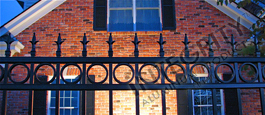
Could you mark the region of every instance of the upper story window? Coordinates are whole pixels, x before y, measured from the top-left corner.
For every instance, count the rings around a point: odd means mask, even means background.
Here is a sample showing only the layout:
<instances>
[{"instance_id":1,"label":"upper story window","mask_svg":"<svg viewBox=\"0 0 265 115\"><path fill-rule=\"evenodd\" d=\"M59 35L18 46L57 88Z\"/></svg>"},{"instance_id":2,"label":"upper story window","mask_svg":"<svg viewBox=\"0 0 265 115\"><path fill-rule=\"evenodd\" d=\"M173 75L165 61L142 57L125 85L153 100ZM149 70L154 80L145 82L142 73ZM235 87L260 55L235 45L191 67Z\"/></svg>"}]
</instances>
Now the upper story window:
<instances>
[{"instance_id":1,"label":"upper story window","mask_svg":"<svg viewBox=\"0 0 265 115\"><path fill-rule=\"evenodd\" d=\"M94 0L94 19L93 26L94 30L98 30L119 31L155 31L168 30L172 30L176 29L175 3L175 0Z\"/></svg>"},{"instance_id":2,"label":"upper story window","mask_svg":"<svg viewBox=\"0 0 265 115\"><path fill-rule=\"evenodd\" d=\"M108 0L108 27L108 31L160 31L162 30L161 7L161 1L159 0Z\"/></svg>"}]
</instances>

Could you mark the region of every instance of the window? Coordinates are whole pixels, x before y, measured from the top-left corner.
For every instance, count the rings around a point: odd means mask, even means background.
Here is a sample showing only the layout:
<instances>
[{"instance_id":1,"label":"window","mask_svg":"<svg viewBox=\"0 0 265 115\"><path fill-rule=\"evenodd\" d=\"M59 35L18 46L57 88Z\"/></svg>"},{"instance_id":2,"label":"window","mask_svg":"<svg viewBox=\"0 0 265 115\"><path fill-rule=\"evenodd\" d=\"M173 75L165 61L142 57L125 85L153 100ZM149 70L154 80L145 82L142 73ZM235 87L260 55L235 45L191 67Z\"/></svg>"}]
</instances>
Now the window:
<instances>
[{"instance_id":1,"label":"window","mask_svg":"<svg viewBox=\"0 0 265 115\"><path fill-rule=\"evenodd\" d=\"M78 91L62 90L64 91L60 91L60 115L79 115L79 91ZM48 94L48 114L51 115L55 115L55 106L56 92L54 91L49 91ZM76 80L72 78L71 78L65 79L70 82ZM60 82L60 83L64 83L61 79ZM57 81L55 80L52 82L54 83Z\"/></svg>"},{"instance_id":2,"label":"window","mask_svg":"<svg viewBox=\"0 0 265 115\"><path fill-rule=\"evenodd\" d=\"M175 0L94 0L94 17L93 26L94 30L98 30L119 31L155 31L168 30L172 30L176 29L175 5Z\"/></svg>"},{"instance_id":3,"label":"window","mask_svg":"<svg viewBox=\"0 0 265 115\"><path fill-rule=\"evenodd\" d=\"M213 115L212 98L212 93L211 89L199 89L197 90L192 90L193 102L193 111L194 115ZM223 90L221 89L216 89L217 105L217 115L223 115L224 113L224 108L223 95ZM198 81L203 80L206 78L204 74L196 74L196 77L198 77Z\"/></svg>"},{"instance_id":4,"label":"window","mask_svg":"<svg viewBox=\"0 0 265 115\"><path fill-rule=\"evenodd\" d=\"M108 27L108 31L160 31L162 30L161 13L161 1L159 0L108 0Z\"/></svg>"},{"instance_id":5,"label":"window","mask_svg":"<svg viewBox=\"0 0 265 115\"><path fill-rule=\"evenodd\" d=\"M212 101L212 91L209 89L202 89L198 90L193 90L193 106L194 114L197 115L211 115L213 114ZM216 90L217 104L217 113L218 115L222 115L223 113L222 109L223 109L222 105L223 105L222 99L223 95L222 90L218 89Z\"/></svg>"}]
</instances>

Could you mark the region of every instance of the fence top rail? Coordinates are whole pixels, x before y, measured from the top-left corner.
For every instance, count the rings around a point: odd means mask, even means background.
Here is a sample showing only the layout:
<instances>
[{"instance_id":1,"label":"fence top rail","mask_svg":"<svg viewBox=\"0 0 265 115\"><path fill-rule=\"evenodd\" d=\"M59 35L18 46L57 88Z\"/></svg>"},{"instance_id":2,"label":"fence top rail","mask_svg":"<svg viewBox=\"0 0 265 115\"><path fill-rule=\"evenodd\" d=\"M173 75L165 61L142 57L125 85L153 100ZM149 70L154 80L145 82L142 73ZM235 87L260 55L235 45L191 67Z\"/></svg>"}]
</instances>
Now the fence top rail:
<instances>
[{"instance_id":1,"label":"fence top rail","mask_svg":"<svg viewBox=\"0 0 265 115\"><path fill-rule=\"evenodd\" d=\"M245 62L254 63L261 63L265 62L265 58L261 57L0 57L0 63L247 63Z\"/></svg>"},{"instance_id":2,"label":"fence top rail","mask_svg":"<svg viewBox=\"0 0 265 115\"><path fill-rule=\"evenodd\" d=\"M127 84L1 84L0 86L0 90L175 90L194 89L224 89L243 88L251 89L256 88L265 88L265 84L263 83L242 83L230 84L232 83L226 84L195 84L187 83L179 85L175 84Z\"/></svg>"}]
</instances>

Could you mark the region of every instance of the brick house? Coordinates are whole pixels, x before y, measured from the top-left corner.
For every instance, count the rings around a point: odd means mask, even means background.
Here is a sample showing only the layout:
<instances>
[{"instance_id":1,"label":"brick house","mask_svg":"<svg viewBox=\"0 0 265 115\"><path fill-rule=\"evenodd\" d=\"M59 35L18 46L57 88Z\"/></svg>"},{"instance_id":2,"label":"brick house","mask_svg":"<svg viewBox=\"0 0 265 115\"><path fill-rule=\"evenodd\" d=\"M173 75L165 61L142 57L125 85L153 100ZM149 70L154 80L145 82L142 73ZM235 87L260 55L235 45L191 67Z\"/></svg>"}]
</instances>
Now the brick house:
<instances>
[{"instance_id":1,"label":"brick house","mask_svg":"<svg viewBox=\"0 0 265 115\"><path fill-rule=\"evenodd\" d=\"M48 0L44 1L39 1L19 15L1 27L1 36L2 40L7 32L11 33L18 41L14 42L11 48L13 57L26 57L30 56L31 46L30 42L34 32L39 43L36 48L36 57L55 57L57 47L54 41L56 41L59 33L63 39L66 39L62 45L62 57L82 57L82 51L81 42L85 32L89 41L87 49L87 53L88 57L108 57L108 44L104 41L108 41L110 32L115 42L113 45L113 57L133 57L134 48L133 41L136 33L141 42L139 45L139 57L159 57L159 46L156 42L162 33L164 40L165 57L173 57L183 56L184 50L184 46L182 42L186 33L191 42L189 46L191 55L196 56L208 56L208 47L206 43L209 33L214 41L214 55L222 55L231 56L231 46L225 43L228 39L233 34L237 42L242 44L238 47L243 47L243 42L249 39L250 27L258 18L244 9L236 9L235 4L220 6L216 5L216 0ZM162 105L161 92L158 90L141 90L139 95L140 99L140 115L162 115ZM87 115L109 115L109 91L87 91ZM113 91L113 113L116 115L135 115L135 91ZM166 111L168 115L187 114L187 95L184 90L168 90L166 93ZM27 114L28 106L28 91L8 91L7 114L14 115L22 115ZM55 108L55 91L36 91L34 101L34 114L54 114ZM258 90L254 89L247 90L241 88L242 109L244 114L261 114L261 108ZM79 113L81 104L79 91L61 91L61 114L68 114L75 115ZM218 114L239 114L233 110L237 109L236 95L236 90L218 90ZM211 103L211 90L193 90L193 110L194 114L212 114ZM68 67L63 74L69 81L74 80L79 74L76 68ZM101 81L105 75L101 67L92 70L90 77L96 81ZM119 69L119 73L121 81L129 80L132 73L125 69ZM223 77L231 75L226 67L218 70L219 75ZM199 78L207 76L203 68L197 68L195 72ZM52 76L48 69L38 75L40 76L47 76L43 78L50 80ZM146 77L152 80L152 74L157 75L152 69L145 69ZM5 46L4 42L0 42L0 54L4 57ZM184 73L177 73L173 67L171 74L172 79L176 76ZM20 76L14 73L15 79L19 80Z\"/></svg>"}]
</instances>

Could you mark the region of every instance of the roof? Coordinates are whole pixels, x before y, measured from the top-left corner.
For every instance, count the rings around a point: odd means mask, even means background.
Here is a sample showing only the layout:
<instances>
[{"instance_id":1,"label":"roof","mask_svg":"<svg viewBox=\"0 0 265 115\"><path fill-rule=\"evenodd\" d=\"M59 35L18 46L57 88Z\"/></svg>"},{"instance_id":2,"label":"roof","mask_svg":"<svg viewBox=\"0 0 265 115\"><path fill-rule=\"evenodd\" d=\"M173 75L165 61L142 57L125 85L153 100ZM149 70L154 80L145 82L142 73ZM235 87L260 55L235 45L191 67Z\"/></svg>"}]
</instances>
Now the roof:
<instances>
[{"instance_id":1,"label":"roof","mask_svg":"<svg viewBox=\"0 0 265 115\"><path fill-rule=\"evenodd\" d=\"M15 36L28 27L36 21L42 17L61 4L67 0L41 0L28 9L0 28L0 36L1 36L9 32L14 36ZM228 5L217 5L217 0L204 0L221 11L236 21L240 22L239 23L247 28L250 28L254 22L255 24L255 22L259 19L247 11L241 8L242 9L239 9L237 8L235 3L232 3Z\"/></svg>"},{"instance_id":2,"label":"roof","mask_svg":"<svg viewBox=\"0 0 265 115\"><path fill-rule=\"evenodd\" d=\"M251 30L252 29L250 29L253 24L257 22L256 21L260 18L257 18L257 17L246 10L242 8L238 9L237 6L237 4L233 2L231 4L225 5L217 5L217 0L204 0L207 2L224 13L228 16L230 17L241 24L242 25Z\"/></svg>"},{"instance_id":3,"label":"roof","mask_svg":"<svg viewBox=\"0 0 265 115\"><path fill-rule=\"evenodd\" d=\"M20 14L10 21L5 24L6 25L1 26L0 31L0 36L2 36L9 32L13 36L15 36L28 27L42 17L61 4L67 0L42 0L35 4L31 7Z\"/></svg>"}]
</instances>

